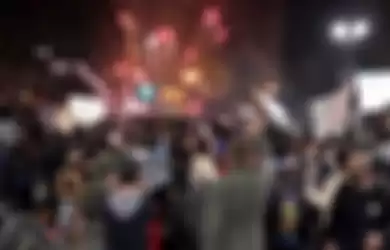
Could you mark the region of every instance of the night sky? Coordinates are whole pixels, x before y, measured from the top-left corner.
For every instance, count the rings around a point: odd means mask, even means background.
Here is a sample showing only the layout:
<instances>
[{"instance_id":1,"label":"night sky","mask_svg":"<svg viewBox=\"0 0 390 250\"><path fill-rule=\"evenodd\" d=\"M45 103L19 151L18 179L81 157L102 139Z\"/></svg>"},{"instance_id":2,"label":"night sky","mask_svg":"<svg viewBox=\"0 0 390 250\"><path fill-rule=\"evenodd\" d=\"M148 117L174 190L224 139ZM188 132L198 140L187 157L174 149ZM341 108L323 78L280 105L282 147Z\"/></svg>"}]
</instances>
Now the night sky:
<instances>
[{"instance_id":1,"label":"night sky","mask_svg":"<svg viewBox=\"0 0 390 250\"><path fill-rule=\"evenodd\" d=\"M112 29L113 3L121 0L65 0L61 1L43 0L2 0L0 4L0 25L1 33L0 50L2 54L2 60L21 60L29 54L29 50L33 44L47 43L54 44L59 53L68 56L89 56L100 42L105 39L115 40L117 37L103 38L105 29ZM232 30L232 44L244 44L249 40L255 44L262 44L267 38L263 33L259 35L259 27L268 26L269 18L278 7L276 1L264 1L248 0L244 1L224 0L207 1L197 0L141 0L128 0L123 4L117 4L116 6L126 6L137 11L137 15L143 22L143 26L151 26L168 19L175 21L182 28L181 33L192 33L195 20L199 17L200 9L209 3L218 3L222 5L224 14ZM112 31L111 35L116 33Z\"/></svg>"},{"instance_id":2,"label":"night sky","mask_svg":"<svg viewBox=\"0 0 390 250\"><path fill-rule=\"evenodd\" d=\"M219 2L224 6L223 10L232 33L231 41L227 47L227 53L238 69L240 78L245 74L255 75L246 81L254 81L258 74L256 66L256 55L266 52L277 58L271 59L279 62L283 82L294 89L297 94L308 95L324 92L335 86L337 81L337 71L343 62L338 51L325 42L324 24L334 13L343 13L352 7L374 14L378 31L390 26L389 1L383 0L356 1L346 0L285 0L284 7L276 0L263 1L257 0L220 0L215 2ZM53 44L60 56L88 58L106 63L117 56L120 42L112 20L114 5L107 0L1 0L0 5L0 64L22 64L30 61L31 47L35 44ZM164 0L127 0L124 5L132 5L139 13L140 18L145 21L145 26L153 25L153 21L164 17L155 17L163 9L171 9L171 15L178 15L176 19L184 34L191 32L197 14L206 1ZM367 46L356 53L356 60L359 67L371 67L390 64L390 55L388 47L390 36L384 32L377 31ZM283 17L282 29L274 29L275 15ZM280 33L281 43L274 42L275 33Z\"/></svg>"}]
</instances>

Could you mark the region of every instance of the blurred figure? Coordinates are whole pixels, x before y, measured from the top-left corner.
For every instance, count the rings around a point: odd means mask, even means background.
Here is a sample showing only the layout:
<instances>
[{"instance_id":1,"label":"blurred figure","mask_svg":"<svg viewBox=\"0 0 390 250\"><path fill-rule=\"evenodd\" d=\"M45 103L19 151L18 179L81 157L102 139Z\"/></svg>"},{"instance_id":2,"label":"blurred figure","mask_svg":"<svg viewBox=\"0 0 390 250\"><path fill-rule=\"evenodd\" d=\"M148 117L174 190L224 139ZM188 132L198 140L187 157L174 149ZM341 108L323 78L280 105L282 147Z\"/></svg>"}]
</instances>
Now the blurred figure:
<instances>
[{"instance_id":1,"label":"blurred figure","mask_svg":"<svg viewBox=\"0 0 390 250\"><path fill-rule=\"evenodd\" d=\"M148 246L147 243L147 227L150 217L150 203L145 188L140 182L140 166L134 161L123 158L121 163L127 166L119 173L118 182L115 188L109 190L106 195L103 207L103 218L105 243L106 249L115 250L127 249L142 250L146 250Z\"/></svg>"},{"instance_id":2,"label":"blurred figure","mask_svg":"<svg viewBox=\"0 0 390 250\"><path fill-rule=\"evenodd\" d=\"M42 156L41 147L37 145L32 141L28 141L16 148L10 154L10 165L8 168L9 172L10 184L9 183L10 191L10 199L14 205L15 208L23 210L29 210L33 209L34 205L34 192L37 185L40 169L42 165Z\"/></svg>"},{"instance_id":3,"label":"blurred figure","mask_svg":"<svg viewBox=\"0 0 390 250\"><path fill-rule=\"evenodd\" d=\"M85 216L92 220L100 220L101 210L101 202L106 192L107 185L111 186L115 186L117 181L116 173L124 166L120 163L122 158L126 157L123 151L123 143L121 135L118 131L114 131L108 134L107 142L108 141L107 145L96 157L92 159L87 174L87 179L85 183L84 190L80 198L81 207L85 209L83 212Z\"/></svg>"},{"instance_id":4,"label":"blurred figure","mask_svg":"<svg viewBox=\"0 0 390 250\"><path fill-rule=\"evenodd\" d=\"M261 157L262 148L256 140L240 139L234 143L232 152L234 169L225 177L210 187L207 192L202 210L202 214L200 238L200 249L205 250L215 250L222 249L226 250L253 249L265 249L263 222L264 211L266 206L265 194L259 177L259 163L262 162Z\"/></svg>"},{"instance_id":5,"label":"blurred figure","mask_svg":"<svg viewBox=\"0 0 390 250\"><path fill-rule=\"evenodd\" d=\"M124 142L122 134L119 130L114 130L109 132L106 139L106 146L92 161L89 175L91 182L102 182L113 169L113 166L117 166L116 161L123 154L124 146Z\"/></svg>"},{"instance_id":6,"label":"blurred figure","mask_svg":"<svg viewBox=\"0 0 390 250\"><path fill-rule=\"evenodd\" d=\"M53 218L53 214L49 212L53 208L52 204L47 203L29 213L21 213L10 210L2 211L1 217L2 221L0 231L0 250L19 249L53 249L53 244L51 243L55 240L49 232L51 231L51 219Z\"/></svg>"},{"instance_id":7,"label":"blurred figure","mask_svg":"<svg viewBox=\"0 0 390 250\"><path fill-rule=\"evenodd\" d=\"M384 245L384 237L390 225L390 194L387 189L378 182L374 171L371 165L369 152L364 149L355 148L344 152L340 157L340 162L344 168L344 172L348 174L348 179L344 182L335 199L328 238L335 242L338 248L347 250L358 249L383 249Z\"/></svg>"},{"instance_id":8,"label":"blurred figure","mask_svg":"<svg viewBox=\"0 0 390 250\"><path fill-rule=\"evenodd\" d=\"M176 192L183 194L185 193L188 187L189 181L188 179L189 175L189 164L191 156L191 152L194 144L196 146L197 139L195 135L189 133L187 124L180 124L180 126L178 125L172 137L171 149L172 171L173 185Z\"/></svg>"},{"instance_id":9,"label":"blurred figure","mask_svg":"<svg viewBox=\"0 0 390 250\"><path fill-rule=\"evenodd\" d=\"M387 114L382 115L379 128L377 132L379 132L377 136L379 137L379 141L375 154L376 152L375 158L376 162L375 163L378 171L380 172L381 176L381 180L385 182L387 184L390 178L390 139L390 116L387 112Z\"/></svg>"},{"instance_id":10,"label":"blurred figure","mask_svg":"<svg viewBox=\"0 0 390 250\"><path fill-rule=\"evenodd\" d=\"M268 202L267 217L267 228L269 249L280 250L294 250L301 249L306 246L307 237L306 224L307 218L306 214L307 210L305 206L301 191L302 185L301 180L300 163L294 154L290 154L283 161L278 163L279 165L278 172L274 182L272 188Z\"/></svg>"},{"instance_id":11,"label":"blurred figure","mask_svg":"<svg viewBox=\"0 0 390 250\"><path fill-rule=\"evenodd\" d=\"M195 153L192 157L190 161L190 178L191 186L196 189L210 182L214 181L218 179L218 170L216 165L215 160L211 154L208 145L204 140L199 141L197 149Z\"/></svg>"},{"instance_id":12,"label":"blurred figure","mask_svg":"<svg viewBox=\"0 0 390 250\"><path fill-rule=\"evenodd\" d=\"M215 161L209 150L208 145L205 141L200 140L190 162L189 179L190 180L189 187L183 197L177 197L172 205L171 213L169 218L171 227L171 234L172 242L171 246L174 249L178 249L199 250L199 241L198 243L200 230L201 213L204 199L209 187L215 182L218 181L219 175L215 163Z\"/></svg>"},{"instance_id":13,"label":"blurred figure","mask_svg":"<svg viewBox=\"0 0 390 250\"><path fill-rule=\"evenodd\" d=\"M57 173L56 184L56 196L58 200L57 219L58 226L63 230L67 231L70 225L70 221L74 210L76 205L77 200L79 196L83 191L84 180L83 171L84 166L86 163L82 161L81 151L76 150L69 153L67 164Z\"/></svg>"},{"instance_id":14,"label":"blurred figure","mask_svg":"<svg viewBox=\"0 0 390 250\"><path fill-rule=\"evenodd\" d=\"M337 159L339 166L335 167L334 170L325 177L319 178L320 172L322 170L319 165L319 155L318 146L314 144L308 146L305 153L305 162L307 166L304 175L304 196L307 202L317 209L321 217L320 220L321 227L327 225L332 206L338 193L345 181L349 177L351 173L350 169L352 169L356 166L351 166L348 164L352 164L347 157L345 152L339 153ZM324 180L319 183L320 179Z\"/></svg>"}]
</instances>

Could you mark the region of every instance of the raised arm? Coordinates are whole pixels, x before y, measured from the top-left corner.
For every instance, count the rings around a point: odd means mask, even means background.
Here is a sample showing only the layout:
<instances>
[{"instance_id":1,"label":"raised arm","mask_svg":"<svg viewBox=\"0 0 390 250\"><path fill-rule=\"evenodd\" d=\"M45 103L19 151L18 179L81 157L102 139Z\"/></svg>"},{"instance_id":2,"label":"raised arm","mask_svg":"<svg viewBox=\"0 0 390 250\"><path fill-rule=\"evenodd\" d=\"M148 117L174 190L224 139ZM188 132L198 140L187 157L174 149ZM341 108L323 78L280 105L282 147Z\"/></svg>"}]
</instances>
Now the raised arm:
<instances>
[{"instance_id":1,"label":"raised arm","mask_svg":"<svg viewBox=\"0 0 390 250\"><path fill-rule=\"evenodd\" d=\"M313 156L306 156L306 166L304 174L304 196L307 201L312 205L316 207L319 211L324 212L329 210L333 202L336 195L344 181L345 177L344 173L339 170L334 169L327 179L321 184L317 183L318 177L318 165Z\"/></svg>"}]
</instances>

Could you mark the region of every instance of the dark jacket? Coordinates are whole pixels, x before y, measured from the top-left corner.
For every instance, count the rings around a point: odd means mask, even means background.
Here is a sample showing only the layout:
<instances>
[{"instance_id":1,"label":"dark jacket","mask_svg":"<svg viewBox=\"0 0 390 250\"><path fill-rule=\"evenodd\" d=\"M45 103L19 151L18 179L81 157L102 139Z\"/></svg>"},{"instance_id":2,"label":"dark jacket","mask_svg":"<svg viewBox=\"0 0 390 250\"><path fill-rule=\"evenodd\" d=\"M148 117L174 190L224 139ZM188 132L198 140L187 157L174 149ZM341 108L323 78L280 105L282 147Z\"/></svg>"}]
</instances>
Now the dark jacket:
<instances>
[{"instance_id":1,"label":"dark jacket","mask_svg":"<svg viewBox=\"0 0 390 250\"><path fill-rule=\"evenodd\" d=\"M299 249L303 247L307 247L310 243L310 230L314 229L316 224L311 211L304 201L298 188L290 188L287 190L276 186L271 192L268 202L266 217L267 227L267 239L269 249ZM284 227L288 225L288 229Z\"/></svg>"},{"instance_id":2,"label":"dark jacket","mask_svg":"<svg viewBox=\"0 0 390 250\"><path fill-rule=\"evenodd\" d=\"M136 250L147 250L147 231L150 218L150 202L145 194L141 191L128 189L129 190L123 190L117 191L106 197L105 202L103 215L104 235L106 249L115 250L125 250L129 249Z\"/></svg>"},{"instance_id":3,"label":"dark jacket","mask_svg":"<svg viewBox=\"0 0 390 250\"><path fill-rule=\"evenodd\" d=\"M346 184L341 190L335 202L335 205L329 233L328 237L335 241L341 249L350 250L362 249L363 241L367 233L371 231L379 231L385 234L388 230L390 223L390 196L386 187L376 186L367 190L363 190L353 185Z\"/></svg>"}]
</instances>

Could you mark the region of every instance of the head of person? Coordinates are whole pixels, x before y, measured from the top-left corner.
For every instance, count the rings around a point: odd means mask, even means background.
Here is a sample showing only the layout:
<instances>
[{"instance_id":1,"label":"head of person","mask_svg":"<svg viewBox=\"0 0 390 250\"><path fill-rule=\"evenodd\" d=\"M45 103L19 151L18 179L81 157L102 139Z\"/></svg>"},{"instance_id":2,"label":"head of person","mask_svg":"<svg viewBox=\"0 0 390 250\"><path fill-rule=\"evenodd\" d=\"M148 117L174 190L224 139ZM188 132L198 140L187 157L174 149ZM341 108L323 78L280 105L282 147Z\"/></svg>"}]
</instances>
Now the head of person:
<instances>
[{"instance_id":1,"label":"head of person","mask_svg":"<svg viewBox=\"0 0 390 250\"><path fill-rule=\"evenodd\" d=\"M261 134L264 129L266 128L267 122L266 115L260 110L253 105L249 104L245 105L242 105L239 110L239 116L241 125L244 135L248 136L252 136Z\"/></svg>"},{"instance_id":2,"label":"head of person","mask_svg":"<svg viewBox=\"0 0 390 250\"><path fill-rule=\"evenodd\" d=\"M123 156L123 160L122 158L119 164L120 164L120 170L118 174L118 181L120 185L130 186L131 185L136 185L141 179L141 168L139 163L134 159L133 159Z\"/></svg>"},{"instance_id":3,"label":"head of person","mask_svg":"<svg viewBox=\"0 0 390 250\"><path fill-rule=\"evenodd\" d=\"M342 170L349 174L358 175L364 174L366 171L370 169L371 159L370 153L367 148L357 146L359 147L349 147L341 149L339 151L337 155L337 159L338 163Z\"/></svg>"},{"instance_id":4,"label":"head of person","mask_svg":"<svg viewBox=\"0 0 390 250\"><path fill-rule=\"evenodd\" d=\"M278 82L274 80L270 80L266 81L262 84L261 89L264 92L274 97L277 97L279 95L280 91L280 86Z\"/></svg>"},{"instance_id":5,"label":"head of person","mask_svg":"<svg viewBox=\"0 0 390 250\"><path fill-rule=\"evenodd\" d=\"M67 160L69 164L78 164L83 161L83 153L81 149L73 149L68 153Z\"/></svg>"},{"instance_id":6,"label":"head of person","mask_svg":"<svg viewBox=\"0 0 390 250\"><path fill-rule=\"evenodd\" d=\"M232 143L231 154L232 160L233 168L240 169L238 168L249 170L253 170L261 166L262 157L261 156L263 152L263 144L258 140L254 138L241 138Z\"/></svg>"},{"instance_id":7,"label":"head of person","mask_svg":"<svg viewBox=\"0 0 390 250\"><path fill-rule=\"evenodd\" d=\"M123 141L123 137L120 131L118 130L114 130L110 132L109 132L107 136L107 141L109 146L113 148L120 148L122 147L124 142Z\"/></svg>"},{"instance_id":8,"label":"head of person","mask_svg":"<svg viewBox=\"0 0 390 250\"><path fill-rule=\"evenodd\" d=\"M208 143L204 140L199 140L197 143L197 145L195 149L195 153L198 154L206 155L210 153L210 149Z\"/></svg>"}]
</instances>

